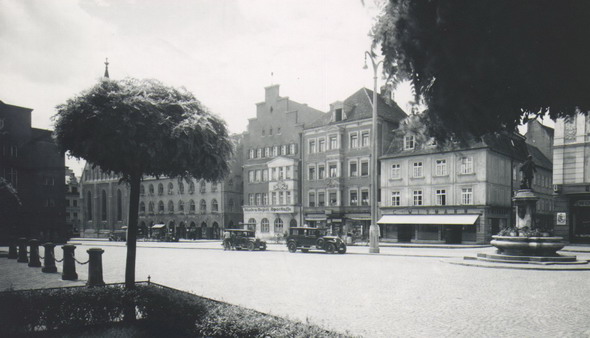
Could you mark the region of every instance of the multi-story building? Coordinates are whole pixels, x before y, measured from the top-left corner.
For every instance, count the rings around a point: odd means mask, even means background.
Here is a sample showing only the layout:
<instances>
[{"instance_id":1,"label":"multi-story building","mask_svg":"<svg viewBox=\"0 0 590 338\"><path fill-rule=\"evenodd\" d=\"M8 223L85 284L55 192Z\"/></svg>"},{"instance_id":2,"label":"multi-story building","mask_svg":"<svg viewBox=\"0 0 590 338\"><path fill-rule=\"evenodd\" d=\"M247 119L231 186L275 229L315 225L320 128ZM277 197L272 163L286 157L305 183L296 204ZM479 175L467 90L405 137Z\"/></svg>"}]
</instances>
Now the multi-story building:
<instances>
[{"instance_id":1,"label":"multi-story building","mask_svg":"<svg viewBox=\"0 0 590 338\"><path fill-rule=\"evenodd\" d=\"M80 198L79 183L73 171L67 167L66 168L65 184L66 190L65 198L66 200L66 222L68 229L69 233L73 236L79 236L80 234L79 230L81 222L81 215Z\"/></svg>"},{"instance_id":2,"label":"multi-story building","mask_svg":"<svg viewBox=\"0 0 590 338\"><path fill-rule=\"evenodd\" d=\"M590 243L590 117L580 113L570 118L556 120L553 156L554 162L553 179L555 198L556 229L560 235L575 243Z\"/></svg>"},{"instance_id":3,"label":"multi-story building","mask_svg":"<svg viewBox=\"0 0 590 338\"><path fill-rule=\"evenodd\" d=\"M202 239L200 238L219 239L221 229L237 225L243 218L241 209L242 197L242 135L233 135L232 139L234 144L234 154L230 163L230 174L220 182L209 182L191 179L185 180L166 178L145 177L140 186L139 218L138 229L139 236L147 237L173 234L179 238ZM119 176L102 172L98 166L94 168L87 164L81 179L81 190L83 213L82 232L85 237L105 237L115 230L125 229L128 223L129 189L127 184L119 184Z\"/></svg>"},{"instance_id":4,"label":"multi-story building","mask_svg":"<svg viewBox=\"0 0 590 338\"><path fill-rule=\"evenodd\" d=\"M66 240L67 232L65 217L65 186L63 178L65 174L65 159L52 138L51 131L31 127L31 117L32 109L6 104L0 101L0 176L6 179L16 191L20 200L20 204L4 205L0 206L0 237L5 239L9 236L23 236L42 240L61 241Z\"/></svg>"},{"instance_id":5,"label":"multi-story building","mask_svg":"<svg viewBox=\"0 0 590 338\"><path fill-rule=\"evenodd\" d=\"M303 208L304 220L307 225L330 228L333 233L339 235L350 234L357 238L367 238L371 219L370 204L372 175L379 174L370 164L372 132L373 91L362 88L343 101L338 101L331 104L328 112L318 120L306 127L303 134L302 152L303 156ZM393 101L378 96L377 108L378 112L378 146L380 155L384 147L389 145L393 134L391 131L398 128L399 122L407 116Z\"/></svg>"},{"instance_id":6,"label":"multi-story building","mask_svg":"<svg viewBox=\"0 0 590 338\"><path fill-rule=\"evenodd\" d=\"M247 130L244 134L244 204L243 209L245 222L249 227L256 228L260 237L267 238L282 236L289 226L302 225L301 202L301 174L301 135L305 125L320 118L323 113L306 105L294 101L286 97L279 96L279 85L273 85L265 88L265 101L256 104L256 117L249 120Z\"/></svg>"},{"instance_id":7,"label":"multi-story building","mask_svg":"<svg viewBox=\"0 0 590 338\"><path fill-rule=\"evenodd\" d=\"M520 165L530 153L537 165L533 189L540 198L537 204L540 211L549 212L551 205L551 162L536 147L526 144L523 135L502 133L486 136L466 144L452 143L439 147L426 137L419 138L411 133L403 134L399 131L394 139L389 150L381 159L381 186L380 221L381 233L383 241L411 242L486 243L503 228L514 224L512 196L520 186Z\"/></svg>"}]
</instances>

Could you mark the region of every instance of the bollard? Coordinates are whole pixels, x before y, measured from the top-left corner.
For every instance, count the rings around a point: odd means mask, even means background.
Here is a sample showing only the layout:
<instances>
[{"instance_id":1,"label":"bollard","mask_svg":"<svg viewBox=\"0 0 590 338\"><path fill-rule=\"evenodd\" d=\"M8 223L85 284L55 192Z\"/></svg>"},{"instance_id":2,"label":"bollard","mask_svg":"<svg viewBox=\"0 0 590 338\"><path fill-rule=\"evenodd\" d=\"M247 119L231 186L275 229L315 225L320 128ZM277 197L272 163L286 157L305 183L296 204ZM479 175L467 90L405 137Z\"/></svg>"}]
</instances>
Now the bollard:
<instances>
[{"instance_id":1,"label":"bollard","mask_svg":"<svg viewBox=\"0 0 590 338\"><path fill-rule=\"evenodd\" d=\"M17 247L15 239L11 239L10 242L9 247L8 258L10 259L14 259L18 258Z\"/></svg>"},{"instance_id":2,"label":"bollard","mask_svg":"<svg viewBox=\"0 0 590 338\"><path fill-rule=\"evenodd\" d=\"M27 239L25 238L19 238L18 241L18 258L17 262L26 263L28 263L27 244Z\"/></svg>"},{"instance_id":3,"label":"bollard","mask_svg":"<svg viewBox=\"0 0 590 338\"><path fill-rule=\"evenodd\" d=\"M29 242L29 248L30 246L29 253L29 261L28 266L31 267L41 267L41 264L39 254L39 241L36 239L31 239Z\"/></svg>"},{"instance_id":4,"label":"bollard","mask_svg":"<svg viewBox=\"0 0 590 338\"><path fill-rule=\"evenodd\" d=\"M91 287L98 286L104 286L105 284L103 280L102 259L103 250L99 248L91 248L86 251L89 255L89 262L88 279L87 286Z\"/></svg>"},{"instance_id":5,"label":"bollard","mask_svg":"<svg viewBox=\"0 0 590 338\"><path fill-rule=\"evenodd\" d=\"M55 244L51 243L47 243L43 244L45 250L44 251L45 254L44 259L44 265L42 269L42 272L49 273L53 273L57 272L57 268L55 264L55 259L54 250Z\"/></svg>"},{"instance_id":6,"label":"bollard","mask_svg":"<svg viewBox=\"0 0 590 338\"><path fill-rule=\"evenodd\" d=\"M71 244L67 244L62 246L63 252L63 265L62 280L77 280L78 276L76 272L74 253L76 246Z\"/></svg>"}]
</instances>

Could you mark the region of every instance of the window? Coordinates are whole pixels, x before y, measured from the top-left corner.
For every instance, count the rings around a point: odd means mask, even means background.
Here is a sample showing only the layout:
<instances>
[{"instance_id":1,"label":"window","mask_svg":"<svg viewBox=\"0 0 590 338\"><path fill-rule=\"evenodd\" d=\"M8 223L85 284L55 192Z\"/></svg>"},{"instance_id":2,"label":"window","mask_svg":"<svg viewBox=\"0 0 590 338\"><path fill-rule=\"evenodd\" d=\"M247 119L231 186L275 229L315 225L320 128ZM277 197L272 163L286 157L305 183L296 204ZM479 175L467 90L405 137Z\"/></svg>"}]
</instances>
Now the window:
<instances>
[{"instance_id":1,"label":"window","mask_svg":"<svg viewBox=\"0 0 590 338\"><path fill-rule=\"evenodd\" d=\"M196 209L196 205L194 201L195 200L190 200L189 203L189 212L191 213L195 213Z\"/></svg>"},{"instance_id":2,"label":"window","mask_svg":"<svg viewBox=\"0 0 590 338\"><path fill-rule=\"evenodd\" d=\"M370 135L368 131L363 131L361 134L361 147L366 147L370 146L370 140L369 135Z\"/></svg>"},{"instance_id":3,"label":"window","mask_svg":"<svg viewBox=\"0 0 590 338\"><path fill-rule=\"evenodd\" d=\"M262 205L268 205L268 193L263 193L262 196Z\"/></svg>"},{"instance_id":4,"label":"window","mask_svg":"<svg viewBox=\"0 0 590 338\"><path fill-rule=\"evenodd\" d=\"M328 166L329 173L329 177L333 178L338 176L337 167L337 163L330 163Z\"/></svg>"},{"instance_id":5,"label":"window","mask_svg":"<svg viewBox=\"0 0 590 338\"><path fill-rule=\"evenodd\" d=\"M277 194L276 192L272 192L272 205L277 205Z\"/></svg>"},{"instance_id":6,"label":"window","mask_svg":"<svg viewBox=\"0 0 590 338\"><path fill-rule=\"evenodd\" d=\"M472 205L473 203L473 192L472 188L462 188L461 191L461 204L466 205Z\"/></svg>"},{"instance_id":7,"label":"window","mask_svg":"<svg viewBox=\"0 0 590 338\"><path fill-rule=\"evenodd\" d=\"M162 183L159 183L158 186L158 195L163 195L164 191L164 188Z\"/></svg>"},{"instance_id":8,"label":"window","mask_svg":"<svg viewBox=\"0 0 590 338\"><path fill-rule=\"evenodd\" d=\"M260 148L259 147L256 151L256 157L258 158L262 158L262 149Z\"/></svg>"},{"instance_id":9,"label":"window","mask_svg":"<svg viewBox=\"0 0 590 338\"><path fill-rule=\"evenodd\" d=\"M283 204L284 200L284 191L283 193L282 191L278 193L279 201L278 200L279 204L279 205L283 205L284 203Z\"/></svg>"},{"instance_id":10,"label":"window","mask_svg":"<svg viewBox=\"0 0 590 338\"><path fill-rule=\"evenodd\" d=\"M274 157L278 156L278 146L273 146L272 151L272 156Z\"/></svg>"},{"instance_id":11,"label":"window","mask_svg":"<svg viewBox=\"0 0 590 338\"><path fill-rule=\"evenodd\" d=\"M361 176L368 176L369 174L369 161L367 160L362 160L361 163Z\"/></svg>"},{"instance_id":12,"label":"window","mask_svg":"<svg viewBox=\"0 0 590 338\"><path fill-rule=\"evenodd\" d=\"M184 184L181 182L179 182L178 191L179 189L179 194L184 194Z\"/></svg>"},{"instance_id":13,"label":"window","mask_svg":"<svg viewBox=\"0 0 590 338\"><path fill-rule=\"evenodd\" d=\"M174 211L174 205L173 201L169 201L168 204L168 211L169 213L173 213Z\"/></svg>"},{"instance_id":14,"label":"window","mask_svg":"<svg viewBox=\"0 0 590 338\"><path fill-rule=\"evenodd\" d=\"M117 211L116 209L117 215L117 219L118 221L122 221L123 217L122 216L122 211L123 207L122 202L122 195L121 190L118 189L117 192Z\"/></svg>"},{"instance_id":15,"label":"window","mask_svg":"<svg viewBox=\"0 0 590 338\"><path fill-rule=\"evenodd\" d=\"M164 210L164 205L163 201L159 201L158 206L158 212L160 213L164 213L165 209Z\"/></svg>"},{"instance_id":16,"label":"window","mask_svg":"<svg viewBox=\"0 0 590 338\"><path fill-rule=\"evenodd\" d=\"M274 232L277 234L282 234L283 232L283 222L281 218L276 218L274 222Z\"/></svg>"},{"instance_id":17,"label":"window","mask_svg":"<svg viewBox=\"0 0 590 338\"><path fill-rule=\"evenodd\" d=\"M200 201L200 211L201 213L205 213L206 211L206 202L204 199Z\"/></svg>"},{"instance_id":18,"label":"window","mask_svg":"<svg viewBox=\"0 0 590 338\"><path fill-rule=\"evenodd\" d=\"M445 189L437 189L435 193L435 195L436 205L443 206L447 204L447 194Z\"/></svg>"},{"instance_id":19,"label":"window","mask_svg":"<svg viewBox=\"0 0 590 338\"><path fill-rule=\"evenodd\" d=\"M261 232L264 233L268 233L270 231L269 226L269 220L267 218L263 218L261 221Z\"/></svg>"},{"instance_id":20,"label":"window","mask_svg":"<svg viewBox=\"0 0 590 338\"><path fill-rule=\"evenodd\" d=\"M324 207L325 205L325 193L323 192L318 192L318 207Z\"/></svg>"},{"instance_id":21,"label":"window","mask_svg":"<svg viewBox=\"0 0 590 338\"><path fill-rule=\"evenodd\" d=\"M216 192L218 188L218 184L214 182L212 183L211 184L211 192Z\"/></svg>"},{"instance_id":22,"label":"window","mask_svg":"<svg viewBox=\"0 0 590 338\"><path fill-rule=\"evenodd\" d=\"M325 167L322 163L321 165L318 165L318 179L324 179L325 177Z\"/></svg>"},{"instance_id":23,"label":"window","mask_svg":"<svg viewBox=\"0 0 590 338\"><path fill-rule=\"evenodd\" d=\"M140 213L144 214L146 210L145 207L145 203L142 201L139 206Z\"/></svg>"},{"instance_id":24,"label":"window","mask_svg":"<svg viewBox=\"0 0 590 338\"><path fill-rule=\"evenodd\" d=\"M329 205L332 206L337 206L338 204L337 196L337 192L333 191L330 191L328 195L329 199Z\"/></svg>"},{"instance_id":25,"label":"window","mask_svg":"<svg viewBox=\"0 0 590 338\"><path fill-rule=\"evenodd\" d=\"M337 108L336 110L335 108L334 116L334 120L337 122L342 120L342 108Z\"/></svg>"},{"instance_id":26,"label":"window","mask_svg":"<svg viewBox=\"0 0 590 338\"><path fill-rule=\"evenodd\" d=\"M182 213L183 213L185 209L184 208L184 202L183 200L179 200L178 205L178 210Z\"/></svg>"},{"instance_id":27,"label":"window","mask_svg":"<svg viewBox=\"0 0 590 338\"><path fill-rule=\"evenodd\" d=\"M277 134L281 134L281 129L279 126L277 129Z\"/></svg>"},{"instance_id":28,"label":"window","mask_svg":"<svg viewBox=\"0 0 590 338\"><path fill-rule=\"evenodd\" d=\"M213 199L211 203L212 207L212 212L216 213L217 211L218 213L219 209L218 203L216 199Z\"/></svg>"},{"instance_id":29,"label":"window","mask_svg":"<svg viewBox=\"0 0 590 338\"><path fill-rule=\"evenodd\" d=\"M261 195L260 193L256 193L255 196L255 204L257 205L261 205L262 199Z\"/></svg>"},{"instance_id":30,"label":"window","mask_svg":"<svg viewBox=\"0 0 590 338\"><path fill-rule=\"evenodd\" d=\"M266 130L262 129L262 136L265 136L265 131Z\"/></svg>"},{"instance_id":31,"label":"window","mask_svg":"<svg viewBox=\"0 0 590 338\"><path fill-rule=\"evenodd\" d=\"M423 205L423 194L422 190L414 190L413 193L413 205L415 206L419 206Z\"/></svg>"},{"instance_id":32,"label":"window","mask_svg":"<svg viewBox=\"0 0 590 338\"><path fill-rule=\"evenodd\" d=\"M102 221L106 221L107 219L107 204L106 191L104 190L102 190L101 195L101 219Z\"/></svg>"},{"instance_id":33,"label":"window","mask_svg":"<svg viewBox=\"0 0 590 338\"><path fill-rule=\"evenodd\" d=\"M358 166L357 162L350 162L349 165L349 173L350 177L357 177L358 175Z\"/></svg>"},{"instance_id":34,"label":"window","mask_svg":"<svg viewBox=\"0 0 590 338\"><path fill-rule=\"evenodd\" d=\"M256 182L260 182L261 178L261 170L255 170L255 174L254 181Z\"/></svg>"},{"instance_id":35,"label":"window","mask_svg":"<svg viewBox=\"0 0 590 338\"><path fill-rule=\"evenodd\" d=\"M194 182L191 181L189 184L189 194L193 194L195 190L195 186Z\"/></svg>"},{"instance_id":36,"label":"window","mask_svg":"<svg viewBox=\"0 0 590 338\"><path fill-rule=\"evenodd\" d=\"M282 155L286 155L287 153L287 147L286 145L282 145L281 148L281 153Z\"/></svg>"},{"instance_id":37,"label":"window","mask_svg":"<svg viewBox=\"0 0 590 338\"><path fill-rule=\"evenodd\" d=\"M285 175L286 179L290 179L292 178L291 175L291 168L292 167L288 166L286 167L285 168Z\"/></svg>"},{"instance_id":38,"label":"window","mask_svg":"<svg viewBox=\"0 0 590 338\"><path fill-rule=\"evenodd\" d=\"M150 201L148 205L148 212L151 214L155 213L154 212L154 202Z\"/></svg>"},{"instance_id":39,"label":"window","mask_svg":"<svg viewBox=\"0 0 590 338\"><path fill-rule=\"evenodd\" d=\"M315 201L315 192L309 192L308 197L308 206L311 207L315 207L316 202Z\"/></svg>"},{"instance_id":40,"label":"window","mask_svg":"<svg viewBox=\"0 0 590 338\"><path fill-rule=\"evenodd\" d=\"M338 140L337 135L330 135L329 138L329 146L331 150L340 148L338 146Z\"/></svg>"},{"instance_id":41,"label":"window","mask_svg":"<svg viewBox=\"0 0 590 338\"><path fill-rule=\"evenodd\" d=\"M145 188L143 184L141 185L140 186L140 196L146 195L145 194Z\"/></svg>"},{"instance_id":42,"label":"window","mask_svg":"<svg viewBox=\"0 0 590 338\"><path fill-rule=\"evenodd\" d=\"M290 191L286 191L285 194L285 204L289 205L290 203L291 205L291 193Z\"/></svg>"},{"instance_id":43,"label":"window","mask_svg":"<svg viewBox=\"0 0 590 338\"><path fill-rule=\"evenodd\" d=\"M447 167L447 163L445 159L440 159L442 160L436 160L435 168L435 172L436 176L445 176L448 174Z\"/></svg>"},{"instance_id":44,"label":"window","mask_svg":"<svg viewBox=\"0 0 590 338\"><path fill-rule=\"evenodd\" d=\"M351 190L350 193L350 206L357 206L358 204L358 192L355 190Z\"/></svg>"},{"instance_id":45,"label":"window","mask_svg":"<svg viewBox=\"0 0 590 338\"><path fill-rule=\"evenodd\" d=\"M267 182L268 180L268 169L263 169L262 172L262 180L263 182Z\"/></svg>"},{"instance_id":46,"label":"window","mask_svg":"<svg viewBox=\"0 0 590 338\"><path fill-rule=\"evenodd\" d=\"M148 190L150 195L154 195L154 186L151 184L150 183Z\"/></svg>"},{"instance_id":47,"label":"window","mask_svg":"<svg viewBox=\"0 0 590 338\"><path fill-rule=\"evenodd\" d=\"M86 195L87 197L87 202L86 200L87 206L87 216L88 220L92 220L93 213L92 206L92 194L89 190Z\"/></svg>"},{"instance_id":48,"label":"window","mask_svg":"<svg viewBox=\"0 0 590 338\"><path fill-rule=\"evenodd\" d=\"M365 189L361 191L361 205L364 206L368 206L370 201L369 200L369 191Z\"/></svg>"},{"instance_id":49,"label":"window","mask_svg":"<svg viewBox=\"0 0 590 338\"><path fill-rule=\"evenodd\" d=\"M206 182L203 180L201 180L200 183L200 191L201 193L205 193L206 191Z\"/></svg>"},{"instance_id":50,"label":"window","mask_svg":"<svg viewBox=\"0 0 590 338\"><path fill-rule=\"evenodd\" d=\"M395 191L391 193L391 205L394 206L400 206L401 198L400 193L399 191Z\"/></svg>"},{"instance_id":51,"label":"window","mask_svg":"<svg viewBox=\"0 0 590 338\"><path fill-rule=\"evenodd\" d=\"M293 155L296 154L296 144L291 144L289 145L290 153L291 154Z\"/></svg>"},{"instance_id":52,"label":"window","mask_svg":"<svg viewBox=\"0 0 590 338\"><path fill-rule=\"evenodd\" d=\"M273 135L273 130L271 127L269 130L269 134L268 132L269 136Z\"/></svg>"},{"instance_id":53,"label":"window","mask_svg":"<svg viewBox=\"0 0 590 338\"><path fill-rule=\"evenodd\" d=\"M248 173L248 180L250 183L254 182L254 171L252 170L251 169Z\"/></svg>"},{"instance_id":54,"label":"window","mask_svg":"<svg viewBox=\"0 0 590 338\"><path fill-rule=\"evenodd\" d=\"M415 137L412 135L408 135L404 137L404 150L413 150L415 147Z\"/></svg>"},{"instance_id":55,"label":"window","mask_svg":"<svg viewBox=\"0 0 590 338\"><path fill-rule=\"evenodd\" d=\"M316 141L314 140L310 140L309 143L309 153L316 153Z\"/></svg>"},{"instance_id":56,"label":"window","mask_svg":"<svg viewBox=\"0 0 590 338\"><path fill-rule=\"evenodd\" d=\"M358 148L358 134L356 133L352 133L350 134L350 138L349 147L352 148Z\"/></svg>"},{"instance_id":57,"label":"window","mask_svg":"<svg viewBox=\"0 0 590 338\"><path fill-rule=\"evenodd\" d=\"M392 164L391 167L391 179L400 179L401 177L401 168L400 164Z\"/></svg>"},{"instance_id":58,"label":"window","mask_svg":"<svg viewBox=\"0 0 590 338\"><path fill-rule=\"evenodd\" d=\"M471 157L464 157L460 158L460 173L463 174L469 174L473 173L473 158Z\"/></svg>"},{"instance_id":59,"label":"window","mask_svg":"<svg viewBox=\"0 0 590 338\"><path fill-rule=\"evenodd\" d=\"M414 162L413 165L413 177L415 178L419 178L423 177L423 166L422 162Z\"/></svg>"},{"instance_id":60,"label":"window","mask_svg":"<svg viewBox=\"0 0 590 338\"><path fill-rule=\"evenodd\" d=\"M284 167L279 167L277 168L278 172L278 178L279 180L283 180L285 176L284 173Z\"/></svg>"},{"instance_id":61,"label":"window","mask_svg":"<svg viewBox=\"0 0 590 338\"><path fill-rule=\"evenodd\" d=\"M324 152L326 150L325 147L325 140L324 138L320 138L318 141L318 152Z\"/></svg>"},{"instance_id":62,"label":"window","mask_svg":"<svg viewBox=\"0 0 590 338\"><path fill-rule=\"evenodd\" d=\"M264 150L264 156L266 157L270 157L271 151L270 147L265 147Z\"/></svg>"}]
</instances>

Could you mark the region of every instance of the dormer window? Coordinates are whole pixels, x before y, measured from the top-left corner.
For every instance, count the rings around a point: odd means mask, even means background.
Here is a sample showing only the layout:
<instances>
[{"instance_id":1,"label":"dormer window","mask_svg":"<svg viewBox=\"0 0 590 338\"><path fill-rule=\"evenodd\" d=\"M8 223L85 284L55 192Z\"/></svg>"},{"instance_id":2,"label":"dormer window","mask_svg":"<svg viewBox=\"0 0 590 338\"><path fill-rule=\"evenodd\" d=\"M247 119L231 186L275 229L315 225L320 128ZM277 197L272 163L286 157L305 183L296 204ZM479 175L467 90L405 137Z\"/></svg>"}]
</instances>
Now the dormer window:
<instances>
[{"instance_id":1,"label":"dormer window","mask_svg":"<svg viewBox=\"0 0 590 338\"><path fill-rule=\"evenodd\" d=\"M404 150L413 150L415 147L415 138L413 135L409 135L404 137Z\"/></svg>"},{"instance_id":2,"label":"dormer window","mask_svg":"<svg viewBox=\"0 0 590 338\"><path fill-rule=\"evenodd\" d=\"M334 114L334 121L342 121L343 117L343 115L342 108L337 108L339 109L335 109Z\"/></svg>"}]
</instances>

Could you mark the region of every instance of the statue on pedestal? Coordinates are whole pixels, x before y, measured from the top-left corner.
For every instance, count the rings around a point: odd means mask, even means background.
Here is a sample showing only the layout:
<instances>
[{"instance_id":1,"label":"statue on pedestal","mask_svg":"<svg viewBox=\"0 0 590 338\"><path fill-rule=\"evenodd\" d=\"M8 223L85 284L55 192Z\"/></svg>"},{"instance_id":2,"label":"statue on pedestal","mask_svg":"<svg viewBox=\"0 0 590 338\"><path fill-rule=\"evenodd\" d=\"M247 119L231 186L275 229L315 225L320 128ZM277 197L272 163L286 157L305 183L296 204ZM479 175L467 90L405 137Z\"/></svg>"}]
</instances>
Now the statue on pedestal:
<instances>
[{"instance_id":1,"label":"statue on pedestal","mask_svg":"<svg viewBox=\"0 0 590 338\"><path fill-rule=\"evenodd\" d=\"M522 189L532 189L532 184L534 176L534 174L536 171L536 165L534 164L532 155L528 155L527 160L521 165L519 170L520 170L523 174L520 187Z\"/></svg>"}]
</instances>

